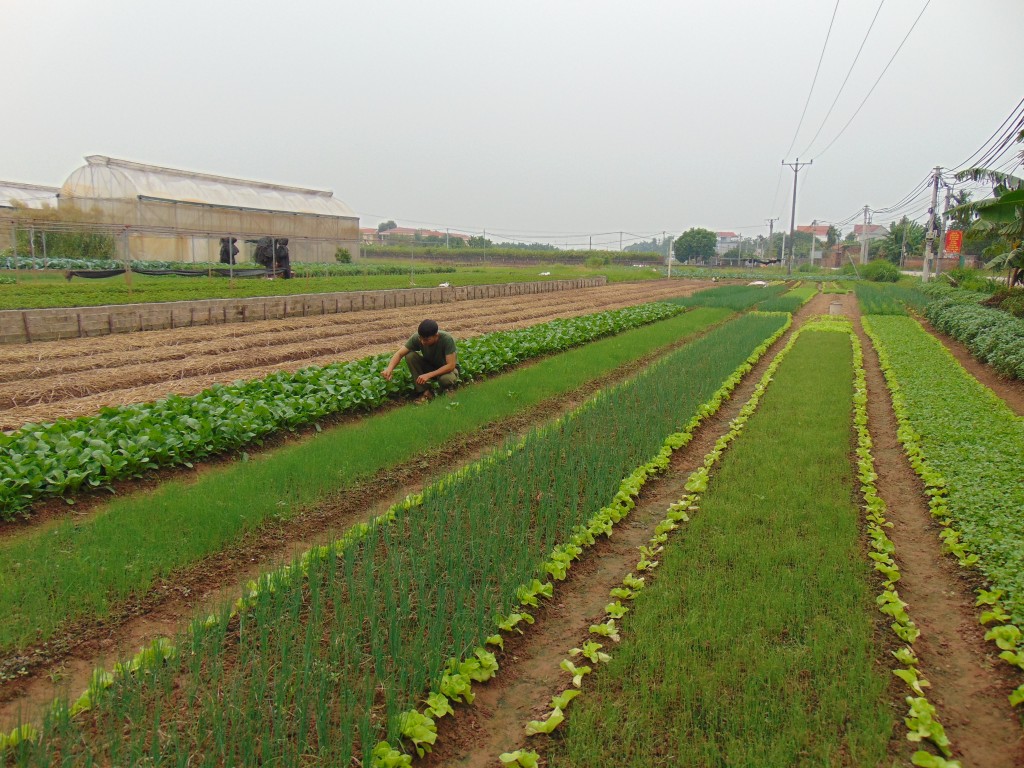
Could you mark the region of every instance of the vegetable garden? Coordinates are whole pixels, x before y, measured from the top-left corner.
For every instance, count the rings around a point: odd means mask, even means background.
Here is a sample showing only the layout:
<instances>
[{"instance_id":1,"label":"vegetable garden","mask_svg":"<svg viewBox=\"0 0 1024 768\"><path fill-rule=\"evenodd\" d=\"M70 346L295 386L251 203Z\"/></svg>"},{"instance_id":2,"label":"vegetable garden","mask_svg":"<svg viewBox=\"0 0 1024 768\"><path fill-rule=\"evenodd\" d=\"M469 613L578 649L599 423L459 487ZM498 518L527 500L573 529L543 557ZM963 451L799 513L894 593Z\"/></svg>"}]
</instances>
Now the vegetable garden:
<instances>
[{"instance_id":1,"label":"vegetable garden","mask_svg":"<svg viewBox=\"0 0 1024 768\"><path fill-rule=\"evenodd\" d=\"M350 361L293 370L39 425L19 423L4 439L3 514L15 518L0 540L0 765L561 766L1008 766L1024 764L1024 581L1024 498L1019 498L1024 421L952 357L918 317L937 297L901 284L825 294L816 282L650 293L663 301L556 310L547 303L439 320L458 331L464 385L426 406L385 408L410 382L379 378L386 356L353 352ZM219 455L235 459L90 508L83 516L34 525L31 515L50 498L131 481L160 467L191 466ZM181 597L176 631L151 635L129 631L135 606L160 606L174 583L214 593L206 599ZM211 583L194 574L271 540L282 539L267 562L228 568ZM77 658L69 648L95 628L137 640L108 657L94 647ZM85 357L53 350L69 388L91 374ZM917 591L924 565L938 563L936 598ZM284 338L327 328L321 317L300 326L270 325ZM284 432L297 432L289 444L258 452L256 443ZM906 464L917 487L896 489L893 472ZM963 661L963 675L946 674L946 658ZM143 354L165 351L139 334ZM837 300L847 317L821 316ZM11 392L28 382L11 373Z\"/></svg>"}]
</instances>

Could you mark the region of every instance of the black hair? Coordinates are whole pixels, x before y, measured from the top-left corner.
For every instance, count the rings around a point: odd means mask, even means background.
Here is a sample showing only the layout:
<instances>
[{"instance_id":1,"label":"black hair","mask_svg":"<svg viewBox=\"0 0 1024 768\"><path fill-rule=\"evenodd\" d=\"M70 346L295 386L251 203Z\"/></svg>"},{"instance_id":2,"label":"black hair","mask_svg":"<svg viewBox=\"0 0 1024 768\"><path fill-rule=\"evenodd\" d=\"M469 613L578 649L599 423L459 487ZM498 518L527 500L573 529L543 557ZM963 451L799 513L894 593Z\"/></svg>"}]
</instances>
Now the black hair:
<instances>
[{"instance_id":1,"label":"black hair","mask_svg":"<svg viewBox=\"0 0 1024 768\"><path fill-rule=\"evenodd\" d=\"M429 338L435 336L438 332L438 325L436 321L428 319L424 319L418 326L418 335L422 338Z\"/></svg>"}]
</instances>

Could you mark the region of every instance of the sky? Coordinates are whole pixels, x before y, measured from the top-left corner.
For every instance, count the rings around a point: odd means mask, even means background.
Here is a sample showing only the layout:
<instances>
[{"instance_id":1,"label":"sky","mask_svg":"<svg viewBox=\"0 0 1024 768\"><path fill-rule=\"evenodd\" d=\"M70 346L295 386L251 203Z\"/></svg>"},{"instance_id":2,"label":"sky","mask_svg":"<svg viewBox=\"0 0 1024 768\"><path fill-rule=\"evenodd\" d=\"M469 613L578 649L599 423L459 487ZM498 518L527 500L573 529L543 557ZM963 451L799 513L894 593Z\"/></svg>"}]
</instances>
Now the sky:
<instances>
[{"instance_id":1,"label":"sky","mask_svg":"<svg viewBox=\"0 0 1024 768\"><path fill-rule=\"evenodd\" d=\"M678 233L695 226L753 236L766 232L768 218L788 230L794 172L781 161L815 161L799 172L796 220L846 222L863 208L888 209L921 186L934 165L955 169L986 143L1024 97L1024 57L1015 54L1017 33L1024 25L1023 0L642 0L396 1L293 0L289 3L179 0L173 4L114 0L0 0L1 49L0 179L59 186L89 153L222 175L331 190L358 213L363 227L391 218L402 225L456 230L503 240L614 247L663 232ZM923 190L906 212L923 216Z\"/></svg>"}]
</instances>

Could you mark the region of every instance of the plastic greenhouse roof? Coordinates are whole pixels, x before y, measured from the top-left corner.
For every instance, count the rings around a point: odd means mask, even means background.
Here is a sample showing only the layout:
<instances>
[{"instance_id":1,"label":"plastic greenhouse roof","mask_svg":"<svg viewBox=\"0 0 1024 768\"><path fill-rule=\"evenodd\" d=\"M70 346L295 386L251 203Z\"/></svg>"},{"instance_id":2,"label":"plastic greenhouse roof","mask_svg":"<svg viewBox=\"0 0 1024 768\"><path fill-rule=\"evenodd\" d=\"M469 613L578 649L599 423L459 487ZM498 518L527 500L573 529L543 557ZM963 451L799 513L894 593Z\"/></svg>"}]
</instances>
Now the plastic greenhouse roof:
<instances>
[{"instance_id":1,"label":"plastic greenhouse roof","mask_svg":"<svg viewBox=\"0 0 1024 768\"><path fill-rule=\"evenodd\" d=\"M260 210L310 214L338 217L357 218L353 210L330 191L294 187L154 166L97 155L86 156L86 165L72 172L60 190L61 196L106 199L133 199L144 197L180 202Z\"/></svg>"},{"instance_id":2,"label":"plastic greenhouse roof","mask_svg":"<svg viewBox=\"0 0 1024 768\"><path fill-rule=\"evenodd\" d=\"M56 205L56 197L60 188L9 181L0 181L0 207L11 207L15 203L31 208L40 208L47 204Z\"/></svg>"}]
</instances>

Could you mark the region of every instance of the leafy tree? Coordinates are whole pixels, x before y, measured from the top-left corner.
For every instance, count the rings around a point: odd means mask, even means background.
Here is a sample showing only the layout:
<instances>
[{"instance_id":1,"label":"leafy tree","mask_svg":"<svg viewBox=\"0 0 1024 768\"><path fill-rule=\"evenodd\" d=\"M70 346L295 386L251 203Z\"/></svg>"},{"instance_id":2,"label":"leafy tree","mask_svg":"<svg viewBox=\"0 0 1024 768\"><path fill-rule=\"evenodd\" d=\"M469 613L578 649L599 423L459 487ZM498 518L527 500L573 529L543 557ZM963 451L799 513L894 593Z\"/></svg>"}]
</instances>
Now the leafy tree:
<instances>
[{"instance_id":1,"label":"leafy tree","mask_svg":"<svg viewBox=\"0 0 1024 768\"><path fill-rule=\"evenodd\" d=\"M714 256L717 243L717 236L714 232L701 228L691 228L676 238L673 247L675 257L679 262L696 261L706 263Z\"/></svg>"},{"instance_id":2,"label":"leafy tree","mask_svg":"<svg viewBox=\"0 0 1024 768\"><path fill-rule=\"evenodd\" d=\"M1024 282L1024 179L994 170L982 168L971 168L956 175L959 180L969 179L974 181L987 180L993 185L993 198L967 203L951 210L951 215L970 213L974 219L971 229L982 233L998 235L1003 241L1001 249L998 243L986 249L990 256L998 248L999 252L985 265L990 268L1007 269L1009 287ZM1024 130L1017 135L1017 143L1024 141Z\"/></svg>"},{"instance_id":3,"label":"leafy tree","mask_svg":"<svg viewBox=\"0 0 1024 768\"><path fill-rule=\"evenodd\" d=\"M826 245L830 248L836 245L841 239L841 231L833 225L829 225L826 237Z\"/></svg>"},{"instance_id":4,"label":"leafy tree","mask_svg":"<svg viewBox=\"0 0 1024 768\"><path fill-rule=\"evenodd\" d=\"M395 221L391 220L387 220L389 221L379 223L377 229L378 233L384 232L390 230L397 229L397 225Z\"/></svg>"},{"instance_id":5,"label":"leafy tree","mask_svg":"<svg viewBox=\"0 0 1024 768\"><path fill-rule=\"evenodd\" d=\"M901 220L891 223L888 234L883 238L871 241L869 245L869 254L874 258L885 259L894 264L899 265L904 254L908 257L917 257L922 255L926 236L926 227L904 216Z\"/></svg>"},{"instance_id":6,"label":"leafy tree","mask_svg":"<svg viewBox=\"0 0 1024 768\"><path fill-rule=\"evenodd\" d=\"M482 236L470 236L468 243L469 246L475 248L485 248L490 247L493 245L492 241Z\"/></svg>"}]
</instances>

